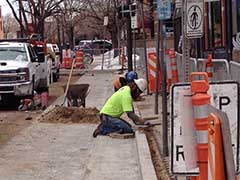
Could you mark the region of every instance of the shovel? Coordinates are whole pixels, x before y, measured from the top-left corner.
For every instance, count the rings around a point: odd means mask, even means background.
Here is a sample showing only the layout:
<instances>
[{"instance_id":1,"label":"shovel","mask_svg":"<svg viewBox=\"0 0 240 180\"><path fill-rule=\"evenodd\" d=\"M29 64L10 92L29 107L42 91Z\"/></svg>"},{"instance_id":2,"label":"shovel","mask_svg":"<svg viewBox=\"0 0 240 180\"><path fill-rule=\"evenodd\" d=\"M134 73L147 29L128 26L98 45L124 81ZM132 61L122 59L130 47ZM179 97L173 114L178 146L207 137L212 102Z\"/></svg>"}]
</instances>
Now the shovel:
<instances>
[{"instance_id":1,"label":"shovel","mask_svg":"<svg viewBox=\"0 0 240 180\"><path fill-rule=\"evenodd\" d=\"M64 99L62 104L61 105L62 107L65 103L67 98L67 95L70 83L72 75L72 74L74 67L75 61L76 61L74 57L72 64L68 79L65 91L64 95Z\"/></svg>"}]
</instances>

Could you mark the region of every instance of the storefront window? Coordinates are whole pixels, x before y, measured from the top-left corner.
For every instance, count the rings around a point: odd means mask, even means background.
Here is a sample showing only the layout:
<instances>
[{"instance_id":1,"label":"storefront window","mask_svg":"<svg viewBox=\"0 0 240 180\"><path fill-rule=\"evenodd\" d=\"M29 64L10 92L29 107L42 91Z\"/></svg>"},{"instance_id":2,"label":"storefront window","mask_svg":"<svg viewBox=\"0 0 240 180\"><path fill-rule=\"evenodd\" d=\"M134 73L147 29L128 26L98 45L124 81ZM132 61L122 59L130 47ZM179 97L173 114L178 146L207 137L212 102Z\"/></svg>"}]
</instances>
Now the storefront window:
<instances>
[{"instance_id":1,"label":"storefront window","mask_svg":"<svg viewBox=\"0 0 240 180\"><path fill-rule=\"evenodd\" d=\"M216 1L210 2L206 2L206 7L205 11L209 12L208 13L207 22L206 24L208 32L208 37L209 38L205 39L208 44L208 49L213 49L224 46L223 45L222 27L221 8L221 4L220 0Z\"/></svg>"}]
</instances>

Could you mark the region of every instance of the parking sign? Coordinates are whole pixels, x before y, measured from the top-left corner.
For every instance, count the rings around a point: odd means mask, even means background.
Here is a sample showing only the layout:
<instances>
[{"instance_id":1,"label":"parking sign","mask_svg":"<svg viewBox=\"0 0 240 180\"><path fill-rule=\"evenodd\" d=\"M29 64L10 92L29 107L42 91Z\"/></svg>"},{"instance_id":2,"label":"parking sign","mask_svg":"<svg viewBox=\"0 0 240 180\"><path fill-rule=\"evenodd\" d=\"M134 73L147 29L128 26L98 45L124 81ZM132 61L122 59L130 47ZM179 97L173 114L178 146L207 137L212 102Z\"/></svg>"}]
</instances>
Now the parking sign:
<instances>
[{"instance_id":1,"label":"parking sign","mask_svg":"<svg viewBox=\"0 0 240 180\"><path fill-rule=\"evenodd\" d=\"M157 11L158 17L160 20L164 20L172 18L171 17L171 0L157 0Z\"/></svg>"},{"instance_id":2,"label":"parking sign","mask_svg":"<svg viewBox=\"0 0 240 180\"><path fill-rule=\"evenodd\" d=\"M188 175L196 175L199 171L197 167L196 144L195 129L193 117L192 94L189 84L177 84L172 87L171 94L171 172L177 175L181 174ZM211 83L208 93L211 97L211 105L216 108L226 113L228 117L230 126L234 161L236 169L234 170L238 171L239 161L239 123L239 90L237 82L233 82L227 81L228 82Z\"/></svg>"}]
</instances>

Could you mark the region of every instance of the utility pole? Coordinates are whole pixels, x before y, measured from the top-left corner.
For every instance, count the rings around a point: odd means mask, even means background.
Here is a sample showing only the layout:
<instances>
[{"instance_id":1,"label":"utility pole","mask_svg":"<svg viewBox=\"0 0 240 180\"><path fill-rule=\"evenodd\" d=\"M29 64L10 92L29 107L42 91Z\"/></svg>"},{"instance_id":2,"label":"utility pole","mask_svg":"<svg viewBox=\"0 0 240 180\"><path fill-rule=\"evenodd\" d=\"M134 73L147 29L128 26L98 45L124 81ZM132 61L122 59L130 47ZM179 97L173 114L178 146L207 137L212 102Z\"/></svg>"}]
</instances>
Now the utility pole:
<instances>
[{"instance_id":1,"label":"utility pole","mask_svg":"<svg viewBox=\"0 0 240 180\"><path fill-rule=\"evenodd\" d=\"M157 5L158 19L159 17L158 24L158 42L159 40L159 34L160 36L160 55L158 51L157 54L158 58L157 61L160 61L161 65L162 79L162 89L161 87L162 93L162 133L163 151L163 156L166 157L168 156L168 127L167 106L167 85L166 81L167 77L166 72L166 64L164 58L164 52L165 48L164 44L165 38L165 25L163 21L163 20L170 19L171 17L171 1L169 0L159 0L157 1ZM158 106L158 100L157 95L155 98L155 105ZM156 72L156 78L158 79L158 69ZM157 94L158 89L156 89L156 94ZM159 48L159 44L158 43L157 48ZM158 83L158 80L155 82ZM157 112L156 110L155 108L155 112ZM159 49L156 50L159 51ZM159 57L159 55L160 56L160 60ZM159 67L156 68L159 69Z\"/></svg>"},{"instance_id":2,"label":"utility pole","mask_svg":"<svg viewBox=\"0 0 240 180\"><path fill-rule=\"evenodd\" d=\"M160 41L160 27L161 29L160 24L161 26L159 19L158 21L157 36L156 54L157 59L156 64L156 71L155 86L155 103L154 110L155 114L158 114L158 108L159 108L158 103L158 99L159 91L158 93L159 85L159 74L160 64L159 62L160 58L160 54L159 50L160 46L159 47Z\"/></svg>"},{"instance_id":3,"label":"utility pole","mask_svg":"<svg viewBox=\"0 0 240 180\"><path fill-rule=\"evenodd\" d=\"M143 33L144 49L144 55L145 65L146 77L147 83L149 83L149 79L148 72L149 74L148 65L147 52L146 37L145 31L144 18L144 13L143 2L141 2L141 15L142 27ZM149 86L147 86L147 95L148 95L150 94L149 90Z\"/></svg>"},{"instance_id":4,"label":"utility pole","mask_svg":"<svg viewBox=\"0 0 240 180\"><path fill-rule=\"evenodd\" d=\"M189 69L190 53L190 43L188 38L186 38L186 0L182 0L182 47L183 59L184 75L184 82L189 82L189 76L190 78Z\"/></svg>"},{"instance_id":5,"label":"utility pole","mask_svg":"<svg viewBox=\"0 0 240 180\"><path fill-rule=\"evenodd\" d=\"M167 157L168 155L168 125L167 108L167 85L166 80L167 82L166 68L166 64L164 58L164 52L165 46L164 48L165 32L164 33L165 26L162 19L161 21L160 19L160 35L161 39L160 44L160 54L162 74L162 134L162 140L164 145L163 146L163 153L164 157Z\"/></svg>"},{"instance_id":6,"label":"utility pole","mask_svg":"<svg viewBox=\"0 0 240 180\"><path fill-rule=\"evenodd\" d=\"M227 10L226 16L227 16L226 20L227 18L227 24L226 22L227 28L227 49L228 59L229 61L232 60L232 48L233 50L232 41L232 36L233 32L232 27L232 2L230 1L226 1L226 10L227 8L226 12Z\"/></svg>"},{"instance_id":7,"label":"utility pole","mask_svg":"<svg viewBox=\"0 0 240 180\"><path fill-rule=\"evenodd\" d=\"M61 40L60 27L60 22L58 14L56 18L57 26L57 35L58 39L57 37L58 41L56 42L58 42L58 46L62 45L61 44Z\"/></svg>"},{"instance_id":8,"label":"utility pole","mask_svg":"<svg viewBox=\"0 0 240 180\"><path fill-rule=\"evenodd\" d=\"M132 38L131 23L131 11L130 11L129 12L126 19L127 19L127 49L128 65L128 72L133 70L132 55ZM129 7L129 11L130 9L131 2L130 1L130 0L127 0L126 3L127 7Z\"/></svg>"}]
</instances>

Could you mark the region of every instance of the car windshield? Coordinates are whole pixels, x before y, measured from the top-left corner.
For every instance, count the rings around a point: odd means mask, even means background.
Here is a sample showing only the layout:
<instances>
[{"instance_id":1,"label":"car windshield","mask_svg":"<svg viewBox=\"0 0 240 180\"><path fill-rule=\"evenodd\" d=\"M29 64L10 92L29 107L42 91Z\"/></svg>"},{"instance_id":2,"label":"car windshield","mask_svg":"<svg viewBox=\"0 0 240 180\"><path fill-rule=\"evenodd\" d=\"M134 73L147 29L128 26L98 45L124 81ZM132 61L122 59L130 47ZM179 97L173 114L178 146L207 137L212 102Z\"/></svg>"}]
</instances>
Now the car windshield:
<instances>
[{"instance_id":1,"label":"car windshield","mask_svg":"<svg viewBox=\"0 0 240 180\"><path fill-rule=\"evenodd\" d=\"M23 61L27 61L27 57L25 49L22 47L0 47L0 60L8 60Z\"/></svg>"}]
</instances>

